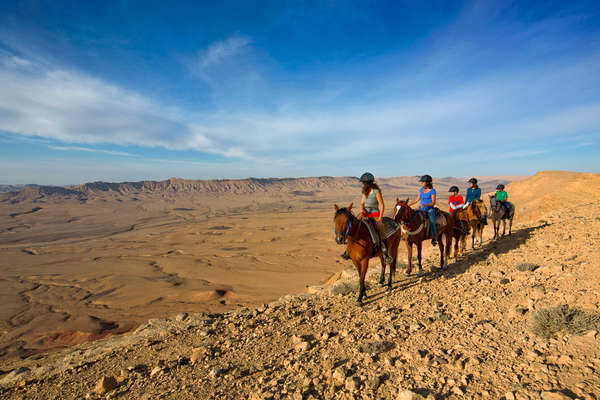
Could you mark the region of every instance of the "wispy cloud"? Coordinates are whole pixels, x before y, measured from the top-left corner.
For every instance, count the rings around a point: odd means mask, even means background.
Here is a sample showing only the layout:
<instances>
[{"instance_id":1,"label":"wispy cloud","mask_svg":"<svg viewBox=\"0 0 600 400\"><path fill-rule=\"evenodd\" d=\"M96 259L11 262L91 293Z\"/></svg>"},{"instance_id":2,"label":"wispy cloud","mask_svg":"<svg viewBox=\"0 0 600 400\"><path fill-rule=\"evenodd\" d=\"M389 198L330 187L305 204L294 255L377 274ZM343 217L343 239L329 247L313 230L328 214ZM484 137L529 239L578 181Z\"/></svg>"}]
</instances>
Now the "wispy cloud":
<instances>
[{"instance_id":1,"label":"wispy cloud","mask_svg":"<svg viewBox=\"0 0 600 400\"><path fill-rule=\"evenodd\" d=\"M231 61L237 56L244 52L244 51L252 42L249 37L235 35L223 40L219 40L214 42L205 49L199 52L196 58L190 65L193 73L204 79L209 79L210 72L215 68L219 68L225 63Z\"/></svg>"},{"instance_id":2,"label":"wispy cloud","mask_svg":"<svg viewBox=\"0 0 600 400\"><path fill-rule=\"evenodd\" d=\"M84 147L76 146L62 146L50 145L47 147L54 150L63 151L75 151L96 153L103 154L120 156L129 157L139 157L138 155L126 152L101 149Z\"/></svg>"}]
</instances>

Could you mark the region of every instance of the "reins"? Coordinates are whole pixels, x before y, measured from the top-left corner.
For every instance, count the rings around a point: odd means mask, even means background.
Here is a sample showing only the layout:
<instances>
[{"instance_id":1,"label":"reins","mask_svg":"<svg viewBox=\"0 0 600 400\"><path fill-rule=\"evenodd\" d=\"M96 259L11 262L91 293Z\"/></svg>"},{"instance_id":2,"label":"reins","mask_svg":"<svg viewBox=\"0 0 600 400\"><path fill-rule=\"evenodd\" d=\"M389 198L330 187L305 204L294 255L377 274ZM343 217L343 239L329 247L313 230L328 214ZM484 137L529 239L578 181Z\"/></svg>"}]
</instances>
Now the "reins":
<instances>
[{"instance_id":1,"label":"reins","mask_svg":"<svg viewBox=\"0 0 600 400\"><path fill-rule=\"evenodd\" d=\"M404 222L403 217L400 217L401 229L403 233L409 236L417 235L421 232L425 225L423 221L416 230L412 231L409 230L410 224L412 224L416 218L418 216L422 214L422 210L417 210L413 216L408 223ZM404 213L408 218L408 212L409 207L405 204L404 207L401 204L400 207L404 209Z\"/></svg>"}]
</instances>

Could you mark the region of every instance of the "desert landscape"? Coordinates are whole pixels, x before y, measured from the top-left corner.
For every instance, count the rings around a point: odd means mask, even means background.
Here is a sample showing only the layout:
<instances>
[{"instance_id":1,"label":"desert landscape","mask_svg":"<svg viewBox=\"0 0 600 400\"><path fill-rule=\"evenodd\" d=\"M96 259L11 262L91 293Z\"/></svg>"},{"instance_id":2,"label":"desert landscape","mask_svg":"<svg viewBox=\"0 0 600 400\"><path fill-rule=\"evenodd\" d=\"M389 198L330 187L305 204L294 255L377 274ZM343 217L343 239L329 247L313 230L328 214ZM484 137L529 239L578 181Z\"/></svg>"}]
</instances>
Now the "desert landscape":
<instances>
[{"instance_id":1,"label":"desert landscape","mask_svg":"<svg viewBox=\"0 0 600 400\"><path fill-rule=\"evenodd\" d=\"M423 277L402 274L407 249L400 243L400 265L389 295L375 284L380 262L371 260L366 306L355 306L356 272L339 255L344 249L333 242L333 206L359 202L360 186L356 178L319 178L194 181L174 179L158 182L92 183L74 187L29 187L0 195L2 323L2 398L325 398L416 398L595 399L600 391L598 342L599 314L597 247L600 241L600 174L545 171L530 177L480 177L482 192L492 191L498 183L512 182L506 188L517 209L512 236L490 241L493 232L489 224L484 233L484 245L452 261L447 271L431 271ZM379 178L389 215L396 197L415 197L417 177ZM466 178L436 178L434 182L445 208L448 186L457 184L464 193ZM437 251L425 246L425 271L437 262ZM561 326L555 315L580 323ZM560 192L544 188L561 186Z\"/></svg>"},{"instance_id":2,"label":"desert landscape","mask_svg":"<svg viewBox=\"0 0 600 400\"><path fill-rule=\"evenodd\" d=\"M334 203L347 204L360 201L360 184L356 178L321 178L297 179L258 179L222 181L189 181L173 179L161 182L111 183L92 183L74 187L30 187L1 195L1 292L5 306L1 316L0 357L23 356L131 330L152 317L165 317L177 312L224 312L241 306L258 305L275 300L284 294L303 292L307 285L322 283L345 265L339 255L342 251L333 241L331 221ZM390 214L396 196L415 196L415 176L381 179ZM455 183L464 186L465 179L447 178L438 182L442 198L447 197L447 187ZM492 178L482 184L490 189L503 178Z\"/></svg>"}]
</instances>

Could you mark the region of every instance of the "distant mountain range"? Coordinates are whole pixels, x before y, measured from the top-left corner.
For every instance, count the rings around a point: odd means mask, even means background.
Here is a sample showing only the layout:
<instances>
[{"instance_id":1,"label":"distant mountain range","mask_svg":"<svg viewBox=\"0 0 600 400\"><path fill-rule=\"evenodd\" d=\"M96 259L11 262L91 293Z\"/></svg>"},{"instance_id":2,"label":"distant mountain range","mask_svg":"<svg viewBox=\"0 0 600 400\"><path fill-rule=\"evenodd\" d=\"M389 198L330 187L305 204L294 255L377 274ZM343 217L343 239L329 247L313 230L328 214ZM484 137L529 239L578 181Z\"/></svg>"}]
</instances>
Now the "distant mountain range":
<instances>
[{"instance_id":1,"label":"distant mountain range","mask_svg":"<svg viewBox=\"0 0 600 400\"><path fill-rule=\"evenodd\" d=\"M19 191L26 187L34 187L39 185L31 184L25 184L27 185L22 184L12 185L0 184L0 193Z\"/></svg>"},{"instance_id":2,"label":"distant mountain range","mask_svg":"<svg viewBox=\"0 0 600 400\"><path fill-rule=\"evenodd\" d=\"M319 177L289 178L261 178L206 180L189 180L177 178L172 178L161 181L146 181L113 183L109 182L93 182L72 186L16 185L0 185L0 192L4 192L0 198L4 201L20 201L28 199L39 199L45 197L65 197L83 200L92 197L107 195L113 195L122 196L144 194L149 195L202 194L222 194L251 195L257 193L287 194L301 196L310 196L318 192L327 192L346 191L351 187L360 188L360 183L357 177L334 177L323 176ZM418 189L418 177L412 176L399 176L401 177L378 178L377 181L385 193L413 193ZM439 191L445 192L450 185L458 185L463 191L467 188L466 178L444 177L446 178L434 178L434 183ZM481 180L481 186L486 189L499 183L506 183L521 177L486 177Z\"/></svg>"}]
</instances>

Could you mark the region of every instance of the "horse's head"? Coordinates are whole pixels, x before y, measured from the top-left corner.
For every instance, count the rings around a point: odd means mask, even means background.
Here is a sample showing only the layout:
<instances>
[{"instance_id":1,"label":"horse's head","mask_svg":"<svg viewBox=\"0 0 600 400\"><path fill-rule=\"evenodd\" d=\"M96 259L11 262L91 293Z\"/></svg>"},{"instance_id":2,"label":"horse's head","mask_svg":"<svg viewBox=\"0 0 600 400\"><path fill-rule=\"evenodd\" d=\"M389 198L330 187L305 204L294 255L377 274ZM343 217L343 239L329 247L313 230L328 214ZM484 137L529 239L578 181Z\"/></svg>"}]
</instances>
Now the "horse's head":
<instances>
[{"instance_id":1,"label":"horse's head","mask_svg":"<svg viewBox=\"0 0 600 400\"><path fill-rule=\"evenodd\" d=\"M352 202L347 208L339 208L337 204L334 205L335 210L334 219L334 225L335 239L336 243L341 245L346 243L346 239L352 227L353 216L351 213L351 211L353 204Z\"/></svg>"},{"instance_id":2,"label":"horse's head","mask_svg":"<svg viewBox=\"0 0 600 400\"><path fill-rule=\"evenodd\" d=\"M394 209L393 219L396 220L398 216L402 222L403 219L404 221L409 219L409 213L411 209L409 205L408 204L409 199L404 200L400 200L398 197L396 200L396 205Z\"/></svg>"}]
</instances>

